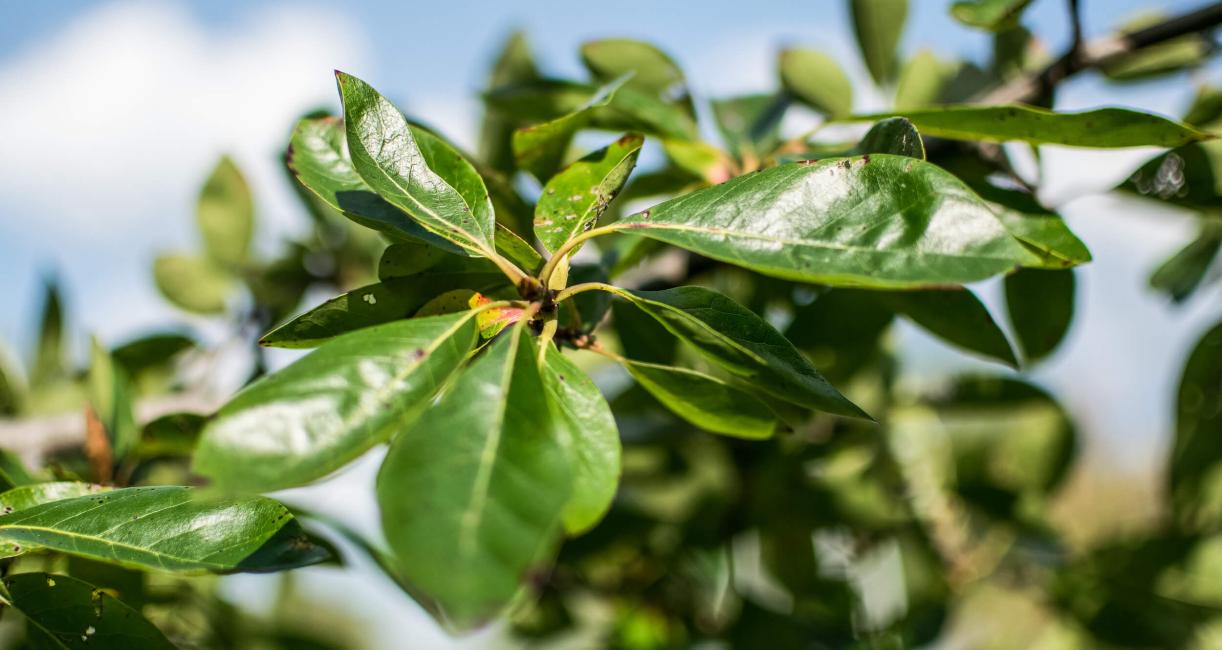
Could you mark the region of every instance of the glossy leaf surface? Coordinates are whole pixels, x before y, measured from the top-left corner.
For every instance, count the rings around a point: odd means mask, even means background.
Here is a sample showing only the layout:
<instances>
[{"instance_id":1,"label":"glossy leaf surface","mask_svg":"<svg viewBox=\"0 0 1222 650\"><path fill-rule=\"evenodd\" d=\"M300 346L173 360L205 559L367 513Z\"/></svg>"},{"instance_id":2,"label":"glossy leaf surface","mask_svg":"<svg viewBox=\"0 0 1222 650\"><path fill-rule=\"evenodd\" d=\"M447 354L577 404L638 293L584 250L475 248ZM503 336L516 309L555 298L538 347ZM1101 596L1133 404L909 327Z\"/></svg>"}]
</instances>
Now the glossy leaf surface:
<instances>
[{"instance_id":1,"label":"glossy leaf surface","mask_svg":"<svg viewBox=\"0 0 1222 650\"><path fill-rule=\"evenodd\" d=\"M407 120L397 108L366 83L350 75L337 72L337 80L344 105L348 147L355 170L374 191L391 204L406 212L426 229L476 254L486 254L494 249L495 224L486 189L479 201L469 204L459 189L446 182L429 164Z\"/></svg>"},{"instance_id":2,"label":"glossy leaf surface","mask_svg":"<svg viewBox=\"0 0 1222 650\"><path fill-rule=\"evenodd\" d=\"M0 493L0 514L9 514L48 502L77 497L104 491L109 489L97 484L72 481L56 481L58 482L36 483L19 486ZM0 546L0 557L11 557L36 549L37 545L2 542Z\"/></svg>"},{"instance_id":3,"label":"glossy leaf surface","mask_svg":"<svg viewBox=\"0 0 1222 650\"><path fill-rule=\"evenodd\" d=\"M636 163L643 141L640 135L626 135L615 142L576 161L548 181L538 202L534 221L535 233L546 249L554 252L574 236L591 228L623 186Z\"/></svg>"},{"instance_id":4,"label":"glossy leaf surface","mask_svg":"<svg viewBox=\"0 0 1222 650\"><path fill-rule=\"evenodd\" d=\"M295 126L286 159L289 168L300 182L329 206L355 222L399 239L406 237L428 242L436 246L453 251L462 251L455 245L425 229L404 212L376 194L356 171L349 154L343 120L334 117L305 118Z\"/></svg>"},{"instance_id":5,"label":"glossy leaf surface","mask_svg":"<svg viewBox=\"0 0 1222 650\"><path fill-rule=\"evenodd\" d=\"M13 607L25 616L32 632L31 647L70 650L102 649L153 650L174 650L174 646L161 631L138 612L102 589L70 576L37 572L6 576L3 581Z\"/></svg>"},{"instance_id":6,"label":"glossy leaf surface","mask_svg":"<svg viewBox=\"0 0 1222 650\"><path fill-rule=\"evenodd\" d=\"M698 287L681 287L660 291L621 291L616 292L660 322L673 334L692 345L708 358L778 398L810 408L853 417L868 417L827 382L801 353L768 323L746 308L718 292Z\"/></svg>"},{"instance_id":7,"label":"glossy leaf surface","mask_svg":"<svg viewBox=\"0 0 1222 650\"><path fill-rule=\"evenodd\" d=\"M555 347L548 347L542 369L544 382L557 426L567 430L573 472L572 493L563 513L564 527L571 534L581 533L598 523L610 507L618 486L621 468L621 445L618 430L609 406L594 382Z\"/></svg>"},{"instance_id":8,"label":"glossy leaf surface","mask_svg":"<svg viewBox=\"0 0 1222 650\"><path fill-rule=\"evenodd\" d=\"M907 157L876 155L865 158L821 160L812 164L792 163L734 179L715 187L699 190L622 219L614 226L773 276L800 281L882 287L913 287L965 283L989 277L1033 258L1001 225L987 205L951 174L933 165Z\"/></svg>"},{"instance_id":9,"label":"glossy leaf surface","mask_svg":"<svg viewBox=\"0 0 1222 650\"><path fill-rule=\"evenodd\" d=\"M465 629L489 618L509 602L532 567L545 561L561 527L561 517L569 501L573 479L564 431L554 423L536 359L537 351L520 325L510 329L458 376L439 402L395 439L378 475L377 492L384 532L398 567L407 580L439 605L452 626Z\"/></svg>"},{"instance_id":10,"label":"glossy leaf surface","mask_svg":"<svg viewBox=\"0 0 1222 650\"><path fill-rule=\"evenodd\" d=\"M427 302L444 293L458 289L467 289L484 292L506 284L505 277L497 271L449 269L442 264L423 273L401 278L393 278L354 290L336 297L298 316L264 335L260 341L262 345L291 348L307 348L316 346L334 337L363 328L411 317Z\"/></svg>"},{"instance_id":11,"label":"glossy leaf surface","mask_svg":"<svg viewBox=\"0 0 1222 650\"><path fill-rule=\"evenodd\" d=\"M1035 253L1039 260L1028 261L1023 265L1053 269L1064 268L1089 262L1092 258L1086 246L1068 227L1061 216L1045 208L1031 195L1021 191L1001 188L986 184L977 184L972 187L983 198L991 203L998 218L1006 229Z\"/></svg>"},{"instance_id":12,"label":"glossy leaf surface","mask_svg":"<svg viewBox=\"0 0 1222 650\"><path fill-rule=\"evenodd\" d=\"M291 365L246 387L206 425L194 457L194 469L227 489L262 492L301 485L320 478L347 464L376 444L385 442L411 424L473 347L477 336L474 313L464 313L408 320L361 330L336 338Z\"/></svg>"},{"instance_id":13,"label":"glossy leaf surface","mask_svg":"<svg viewBox=\"0 0 1222 650\"><path fill-rule=\"evenodd\" d=\"M904 118L889 118L880 121L871 128L857 145L855 153L862 154L891 154L925 160L925 149L923 139L912 123Z\"/></svg>"},{"instance_id":14,"label":"glossy leaf surface","mask_svg":"<svg viewBox=\"0 0 1222 650\"><path fill-rule=\"evenodd\" d=\"M1078 147L1113 148L1144 146L1173 147L1212 137L1189 126L1153 114L1118 108L1103 108L1079 112L1055 112L1040 108L1021 105L978 106L968 105L954 105L945 107L903 111L895 113L855 116L853 120L874 120L894 116L907 117L924 135L959 140L1003 142L1018 141L1034 144L1053 144Z\"/></svg>"},{"instance_id":15,"label":"glossy leaf surface","mask_svg":"<svg viewBox=\"0 0 1222 650\"><path fill-rule=\"evenodd\" d=\"M624 366L640 386L673 412L692 424L710 432L748 439L767 439L777 431L778 422L767 404L752 395L710 375L685 368L625 360Z\"/></svg>"},{"instance_id":16,"label":"glossy leaf surface","mask_svg":"<svg viewBox=\"0 0 1222 650\"><path fill-rule=\"evenodd\" d=\"M271 571L317 563L327 558L330 552L310 541L286 507L265 497L210 498L186 487L139 487L51 502L0 517L0 541L39 547L140 569L181 572Z\"/></svg>"}]
</instances>

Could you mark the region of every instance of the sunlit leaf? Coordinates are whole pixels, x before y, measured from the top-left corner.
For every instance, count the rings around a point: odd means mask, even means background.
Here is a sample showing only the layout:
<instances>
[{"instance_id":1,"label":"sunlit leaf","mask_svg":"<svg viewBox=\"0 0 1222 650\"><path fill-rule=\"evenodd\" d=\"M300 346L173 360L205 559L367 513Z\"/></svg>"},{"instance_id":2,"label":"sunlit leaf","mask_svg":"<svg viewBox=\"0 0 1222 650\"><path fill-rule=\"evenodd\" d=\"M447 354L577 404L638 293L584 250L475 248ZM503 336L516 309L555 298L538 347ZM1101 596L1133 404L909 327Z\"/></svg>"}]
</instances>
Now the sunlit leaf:
<instances>
[{"instance_id":1,"label":"sunlit leaf","mask_svg":"<svg viewBox=\"0 0 1222 650\"><path fill-rule=\"evenodd\" d=\"M907 15L908 4L906 0L851 0L849 6L857 41L866 66L875 82L881 85L890 82L894 75L897 48Z\"/></svg>"},{"instance_id":2,"label":"sunlit leaf","mask_svg":"<svg viewBox=\"0 0 1222 650\"><path fill-rule=\"evenodd\" d=\"M780 77L784 87L801 101L818 111L833 117L850 114L852 110L852 87L848 78L834 58L817 50L807 49L786 49L781 52L779 58Z\"/></svg>"},{"instance_id":3,"label":"sunlit leaf","mask_svg":"<svg viewBox=\"0 0 1222 650\"><path fill-rule=\"evenodd\" d=\"M911 120L924 135L959 140L1000 142L1019 141L1034 144L1053 144L1078 147L1115 148L1143 146L1173 147L1213 137L1186 125L1154 114L1119 108L1102 108L1078 112L1057 112L1035 107L1015 104L991 106L954 105L937 108L903 110L898 112L856 116L849 119L860 121L877 120L885 117L902 116Z\"/></svg>"},{"instance_id":4,"label":"sunlit leaf","mask_svg":"<svg viewBox=\"0 0 1222 650\"><path fill-rule=\"evenodd\" d=\"M474 345L476 328L474 314L468 313L414 319L361 330L334 339L289 366L246 387L207 423L194 457L194 469L224 488L260 492L305 484L332 473L375 445L406 429L423 410Z\"/></svg>"},{"instance_id":5,"label":"sunlit leaf","mask_svg":"<svg viewBox=\"0 0 1222 650\"><path fill-rule=\"evenodd\" d=\"M47 549L146 570L181 572L273 571L321 562L330 552L310 541L286 507L265 497L211 498L185 487L143 487L129 488L46 503L0 517L0 542L35 545Z\"/></svg>"},{"instance_id":6,"label":"sunlit leaf","mask_svg":"<svg viewBox=\"0 0 1222 650\"><path fill-rule=\"evenodd\" d=\"M535 233L546 249L554 252L574 236L591 228L621 189L635 165L643 140L640 135L626 135L615 142L576 161L548 181L538 202L534 221Z\"/></svg>"},{"instance_id":7,"label":"sunlit leaf","mask_svg":"<svg viewBox=\"0 0 1222 650\"><path fill-rule=\"evenodd\" d=\"M469 628L495 614L511 600L533 567L545 562L561 528L561 518L571 494L573 477L567 446L560 436L568 432L554 423L536 358L536 350L520 325L510 329L458 376L441 399L394 441L378 475L377 491L384 533L394 555L394 564L408 581L441 607L451 627Z\"/></svg>"},{"instance_id":8,"label":"sunlit leaf","mask_svg":"<svg viewBox=\"0 0 1222 650\"><path fill-rule=\"evenodd\" d=\"M202 188L197 207L197 223L203 238L204 249L211 260L226 268L239 269L245 264L248 255L254 227L254 206L249 187L233 160L226 156L217 165Z\"/></svg>"},{"instance_id":9,"label":"sunlit leaf","mask_svg":"<svg viewBox=\"0 0 1222 650\"><path fill-rule=\"evenodd\" d=\"M581 533L596 525L610 507L619 482L621 467L621 446L618 430L609 406L591 379L554 347L548 347L542 369L543 379L558 426L566 429L572 460L573 482L571 495L563 514L565 529L571 534Z\"/></svg>"},{"instance_id":10,"label":"sunlit leaf","mask_svg":"<svg viewBox=\"0 0 1222 650\"><path fill-rule=\"evenodd\" d=\"M354 168L364 181L386 201L406 212L424 228L477 255L487 255L494 250L495 223L492 208L485 188L480 197L465 197L461 189L446 182L426 159L419 141L419 131L413 132L407 120L397 108L366 83L350 75L337 71L336 76L344 106L348 147ZM482 189L482 180L473 172L472 186L477 181Z\"/></svg>"},{"instance_id":11,"label":"sunlit leaf","mask_svg":"<svg viewBox=\"0 0 1222 650\"><path fill-rule=\"evenodd\" d=\"M696 191L617 221L612 228L656 239L765 274L798 281L883 287L914 287L965 283L989 277L1031 260L1033 256L1003 228L988 206L958 179L934 165L906 157L877 154L868 158L828 159L809 164L794 163L743 176L714 187Z\"/></svg>"},{"instance_id":12,"label":"sunlit leaf","mask_svg":"<svg viewBox=\"0 0 1222 650\"><path fill-rule=\"evenodd\" d=\"M764 439L772 436L778 428L777 418L765 403L749 393L712 376L685 368L625 360L624 366L637 382L660 402L685 420L707 431L748 439Z\"/></svg>"},{"instance_id":13,"label":"sunlit leaf","mask_svg":"<svg viewBox=\"0 0 1222 650\"><path fill-rule=\"evenodd\" d=\"M708 358L762 390L784 400L810 408L853 417L868 417L827 382L801 353L768 323L746 308L723 295L700 287L679 287L660 291L642 291L616 290L618 294L660 322L674 335L693 346Z\"/></svg>"}]
</instances>

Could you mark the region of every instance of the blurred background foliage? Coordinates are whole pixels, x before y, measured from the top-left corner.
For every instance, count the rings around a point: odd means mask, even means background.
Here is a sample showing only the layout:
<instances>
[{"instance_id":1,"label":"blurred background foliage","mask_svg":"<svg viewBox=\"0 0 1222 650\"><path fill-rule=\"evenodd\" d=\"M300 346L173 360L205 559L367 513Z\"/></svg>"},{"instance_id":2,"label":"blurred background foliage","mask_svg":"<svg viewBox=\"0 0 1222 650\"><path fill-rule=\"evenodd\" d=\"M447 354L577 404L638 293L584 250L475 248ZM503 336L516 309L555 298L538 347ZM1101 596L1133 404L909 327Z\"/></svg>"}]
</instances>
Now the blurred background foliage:
<instances>
[{"instance_id":1,"label":"blurred background foliage","mask_svg":"<svg viewBox=\"0 0 1222 650\"><path fill-rule=\"evenodd\" d=\"M587 248L572 273L655 289L684 281L717 288L767 317L878 423L795 412L784 435L762 442L711 435L678 416L602 357L576 355L611 399L625 447L623 481L611 512L593 531L564 543L557 567L512 609L509 643L542 647L725 647L892 648L926 646L1010 648L1221 647L1222 632L1222 322L1207 331L1183 361L1163 496L1158 502L1136 502L1123 477L1086 479L1069 489L1080 445L1072 412L1023 373L1054 353L1074 318L1075 272L1054 263L1059 254L1079 263L1090 256L1070 233L1044 270L1023 270L1006 277L1005 327L968 291L885 292L800 285L747 272L622 233ZM533 58L525 34L513 34L492 63L476 160L504 226L528 238L539 185L561 163L582 156L588 131L639 130L662 146L603 215L604 222L667 197L783 161L869 150L868 134L820 127L852 113L854 87L838 62L856 54L794 47L778 52L776 92L710 99L693 97L677 64L656 46L628 39L592 40L579 51L588 79L552 79ZM107 348L95 341L88 360L70 358L67 310L54 278L48 279L34 349L0 366L0 415L25 421L81 411L79 443L56 444L45 456L13 450L0 454L0 486L6 488L49 477L133 485L190 483L189 456L208 407L193 400L192 385L227 359L182 325ZM298 312L307 293L341 293L376 282L385 239L339 214L285 176L299 194L309 233L261 256L251 244L257 220L249 186L234 161L223 157L204 181L197 206L198 248L159 255L151 272L164 298L184 311L214 319L233 335L223 346L250 356L250 380L269 369L259 337ZM142 610L182 647L299 648L357 647L363 642L359 624L299 593L287 573L265 612L243 611L221 595L214 578L182 580L55 556L31 555L9 562L8 572L54 570L89 579ZM1050 106L1057 84L1040 75L1057 62L1022 24L1023 0L955 1L949 11L964 24L993 33L993 56L987 65L944 60L925 50L901 60L896 49L909 7L901 0L853 0L851 17L871 79L899 111L983 98L1017 80L1043 80L1024 101ZM1222 145L1215 139L1162 152L1145 163L1115 192L1189 208L1199 215L1198 237L1150 274L1150 285L1178 304L1216 287ZM1041 179L1015 171L1014 148L925 138L925 156L957 174L1002 210L1056 217L1033 193ZM900 318L971 354L1001 363L992 371L903 382L891 331ZM1217 49L1210 25L1107 60L1100 68L1109 81L1122 84L1202 66ZM642 361L674 362L714 372L627 303L578 305L584 317L606 312L615 332L599 330L604 345ZM1182 120L1216 132L1222 120L1222 90L1204 85ZM534 158L521 129L567 116L560 150ZM788 110L811 110L825 118L814 133L781 134L780 121ZM24 647L19 617L7 614L0 624L15 647ZM321 516L314 526L349 546L355 537ZM1165 23L1167 16L1149 15L1126 26L1133 31ZM634 71L609 97L596 89ZM88 423L95 420L107 441L91 444Z\"/></svg>"}]
</instances>

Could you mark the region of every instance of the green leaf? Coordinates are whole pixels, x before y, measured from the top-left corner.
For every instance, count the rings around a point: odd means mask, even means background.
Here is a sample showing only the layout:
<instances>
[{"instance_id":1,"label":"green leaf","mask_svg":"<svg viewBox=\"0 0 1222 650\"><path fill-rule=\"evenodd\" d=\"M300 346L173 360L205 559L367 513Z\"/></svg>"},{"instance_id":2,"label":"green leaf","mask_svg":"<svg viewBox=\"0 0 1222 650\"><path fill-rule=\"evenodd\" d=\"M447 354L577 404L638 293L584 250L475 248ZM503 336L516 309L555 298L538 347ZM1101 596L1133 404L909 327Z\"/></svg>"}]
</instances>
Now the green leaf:
<instances>
[{"instance_id":1,"label":"green leaf","mask_svg":"<svg viewBox=\"0 0 1222 650\"><path fill-rule=\"evenodd\" d=\"M464 630L493 616L512 599L531 570L545 562L557 539L563 514L569 502L573 480L564 429L553 420L535 352L522 324L511 328L460 374L438 403L395 439L378 475L377 492L384 533L402 575L442 608L450 625Z\"/></svg>"},{"instance_id":2,"label":"green leaf","mask_svg":"<svg viewBox=\"0 0 1222 650\"><path fill-rule=\"evenodd\" d=\"M1065 337L1073 318L1075 302L1075 277L1072 269L1051 270L1035 269L1022 269L1005 277L1005 287L1008 315L1024 359L1029 363L1043 359L1053 352Z\"/></svg>"},{"instance_id":3,"label":"green leaf","mask_svg":"<svg viewBox=\"0 0 1222 650\"><path fill-rule=\"evenodd\" d=\"M36 480L30 473L18 456L8 450L0 449L0 490L8 490L36 482Z\"/></svg>"},{"instance_id":4,"label":"green leaf","mask_svg":"<svg viewBox=\"0 0 1222 650\"><path fill-rule=\"evenodd\" d=\"M9 489L0 494L0 514L9 514L45 503L107 491L111 490L98 484L70 481L33 483ZM20 544L0 541L0 557L13 557L39 548L34 544Z\"/></svg>"},{"instance_id":5,"label":"green leaf","mask_svg":"<svg viewBox=\"0 0 1222 650\"><path fill-rule=\"evenodd\" d=\"M854 116L848 121L871 121L894 116L907 117L924 135L956 140L1001 142L1020 141L1035 144L1050 144L1079 147L1116 148L1143 146L1173 147L1214 137L1184 124L1149 113L1117 108L1104 108L1072 113L1052 111L1035 107L1015 104L994 106L952 105L936 108L907 110L890 113Z\"/></svg>"},{"instance_id":6,"label":"green leaf","mask_svg":"<svg viewBox=\"0 0 1222 650\"><path fill-rule=\"evenodd\" d=\"M0 417L12 417L17 415L23 410L26 399L26 388L21 381L19 373L10 362L0 346Z\"/></svg>"},{"instance_id":7,"label":"green leaf","mask_svg":"<svg viewBox=\"0 0 1222 650\"><path fill-rule=\"evenodd\" d=\"M294 129L286 158L288 166L298 181L326 204L360 225L382 232L395 239L419 240L449 251L462 253L462 249L425 229L403 211L389 203L373 191L357 172L349 155L343 121L334 116L302 119Z\"/></svg>"},{"instance_id":8,"label":"green leaf","mask_svg":"<svg viewBox=\"0 0 1222 650\"><path fill-rule=\"evenodd\" d=\"M203 238L204 248L209 258L220 266L229 269L240 269L245 265L249 252L254 226L254 206L249 187L237 166L229 157L224 156L213 170L201 191L197 207L197 223Z\"/></svg>"},{"instance_id":9,"label":"green leaf","mask_svg":"<svg viewBox=\"0 0 1222 650\"><path fill-rule=\"evenodd\" d=\"M447 182L425 156L421 145L436 147L437 141L422 143L421 130L413 131L404 115L395 106L360 79L337 71L336 77L344 107L348 147L354 167L363 180L386 201L406 212L426 229L477 255L487 256L494 251L495 221L486 189L475 203L468 203L461 189ZM483 184L473 169L474 178L469 182ZM443 162L459 164L451 159Z\"/></svg>"},{"instance_id":10,"label":"green leaf","mask_svg":"<svg viewBox=\"0 0 1222 650\"><path fill-rule=\"evenodd\" d=\"M856 154L891 154L925 160L925 149L923 140L917 130L912 123L904 118L888 118L878 122L867 132L855 149Z\"/></svg>"},{"instance_id":11,"label":"green leaf","mask_svg":"<svg viewBox=\"0 0 1222 650\"><path fill-rule=\"evenodd\" d=\"M161 294L174 305L189 312L208 315L224 313L226 300L234 285L233 279L223 270L206 258L187 254L159 255L154 262L154 279Z\"/></svg>"},{"instance_id":12,"label":"green leaf","mask_svg":"<svg viewBox=\"0 0 1222 650\"><path fill-rule=\"evenodd\" d=\"M810 408L853 417L869 417L828 383L801 353L773 327L748 309L719 293L700 287L680 287L659 291L637 291L617 289L617 293L660 322L673 334L693 346L707 358L778 398Z\"/></svg>"},{"instance_id":13,"label":"green leaf","mask_svg":"<svg viewBox=\"0 0 1222 650\"><path fill-rule=\"evenodd\" d=\"M486 88L491 91L501 88L539 80L539 74L531 53L525 34L517 30L506 40L492 67ZM481 127L479 145L479 158L501 173L510 174L515 170L511 138L517 123L507 119L494 110L486 110Z\"/></svg>"},{"instance_id":14,"label":"green leaf","mask_svg":"<svg viewBox=\"0 0 1222 650\"><path fill-rule=\"evenodd\" d=\"M1197 210L1210 210L1222 208L1222 142L1212 141L1181 146L1155 157L1144 164L1116 189L1147 198Z\"/></svg>"},{"instance_id":15,"label":"green leaf","mask_svg":"<svg viewBox=\"0 0 1222 650\"><path fill-rule=\"evenodd\" d=\"M195 347L195 340L185 335L173 332L164 332L145 335L128 341L110 351L114 361L128 373L133 376L148 370L163 367L180 354Z\"/></svg>"},{"instance_id":16,"label":"green leaf","mask_svg":"<svg viewBox=\"0 0 1222 650\"><path fill-rule=\"evenodd\" d=\"M653 364L625 359L621 362L638 384L674 413L690 423L707 431L740 438L757 440L771 437L778 428L777 419L767 404L749 393L713 376L685 368Z\"/></svg>"},{"instance_id":17,"label":"green leaf","mask_svg":"<svg viewBox=\"0 0 1222 650\"><path fill-rule=\"evenodd\" d=\"M1099 69L1109 80L1124 82L1145 80L1198 67L1204 64L1213 50L1213 40L1206 33L1195 32L1120 54L1107 60ZM1167 21L1170 17L1160 12L1148 12L1126 22L1118 31L1127 34Z\"/></svg>"},{"instance_id":18,"label":"green leaf","mask_svg":"<svg viewBox=\"0 0 1222 650\"><path fill-rule=\"evenodd\" d=\"M105 493L50 502L0 517L0 541L36 546L55 551L146 570L184 572L273 571L316 563L328 558L329 552L310 541L285 506L264 497L210 498L186 487L142 487L120 489Z\"/></svg>"},{"instance_id":19,"label":"green leaf","mask_svg":"<svg viewBox=\"0 0 1222 650\"><path fill-rule=\"evenodd\" d=\"M678 353L678 339L673 335L659 322L629 301L613 301L611 307L614 329L625 354L629 357L643 362L666 365L673 365Z\"/></svg>"},{"instance_id":20,"label":"green leaf","mask_svg":"<svg viewBox=\"0 0 1222 650\"><path fill-rule=\"evenodd\" d=\"M121 461L139 441L139 430L136 424L131 399L128 375L122 367L116 364L110 353L94 338L91 344L91 364L89 374L89 400L109 438L115 461Z\"/></svg>"},{"instance_id":21,"label":"green leaf","mask_svg":"<svg viewBox=\"0 0 1222 650\"><path fill-rule=\"evenodd\" d=\"M387 280L421 274L445 260L449 261L470 259L453 256L445 251L420 242L396 242L388 246L383 252L378 262L377 275L379 280Z\"/></svg>"},{"instance_id":22,"label":"green leaf","mask_svg":"<svg viewBox=\"0 0 1222 650\"><path fill-rule=\"evenodd\" d=\"M643 142L643 136L630 133L611 144L576 161L548 181L536 206L534 226L536 235L548 251L554 252L574 236L591 228L622 188L634 167Z\"/></svg>"},{"instance_id":23,"label":"green leaf","mask_svg":"<svg viewBox=\"0 0 1222 650\"><path fill-rule=\"evenodd\" d=\"M227 489L261 492L302 485L330 474L407 427L419 415L476 343L475 315L468 311L457 314L414 319L361 330L336 338L291 365L246 387L206 425L194 458L194 470Z\"/></svg>"},{"instance_id":24,"label":"green leaf","mask_svg":"<svg viewBox=\"0 0 1222 650\"><path fill-rule=\"evenodd\" d=\"M951 15L960 22L969 26L994 32L1000 31L1017 25L1022 14L1032 0L959 0L952 4L950 10Z\"/></svg>"},{"instance_id":25,"label":"green leaf","mask_svg":"<svg viewBox=\"0 0 1222 650\"><path fill-rule=\"evenodd\" d=\"M595 110L609 105L616 93L627 80L625 75L599 88L589 100L576 110L550 121L517 129L514 133L512 142L515 159L519 167L528 171L541 181L548 181L562 164L572 138L580 130L589 125Z\"/></svg>"},{"instance_id":26,"label":"green leaf","mask_svg":"<svg viewBox=\"0 0 1222 650\"><path fill-rule=\"evenodd\" d=\"M1018 362L1005 335L989 313L987 309L971 291L960 288L953 289L879 293L879 297L892 309L903 314L925 330L952 344L1016 368Z\"/></svg>"},{"instance_id":27,"label":"green leaf","mask_svg":"<svg viewBox=\"0 0 1222 650\"><path fill-rule=\"evenodd\" d=\"M336 297L298 316L264 335L259 344L275 347L300 348L314 347L333 337L366 327L382 324L411 317L427 302L440 295L456 289L469 289L484 293L506 285L505 277L495 270L466 270L462 266L452 269L445 264L439 264L425 272L406 277L394 278L362 287Z\"/></svg>"},{"instance_id":28,"label":"green leaf","mask_svg":"<svg viewBox=\"0 0 1222 650\"><path fill-rule=\"evenodd\" d=\"M895 110L902 111L923 108L937 104L954 72L953 66L943 62L930 50L923 48L906 61L901 69L897 83L894 102Z\"/></svg>"},{"instance_id":29,"label":"green leaf","mask_svg":"<svg viewBox=\"0 0 1222 650\"><path fill-rule=\"evenodd\" d=\"M822 113L834 117L851 114L852 108L852 87L848 78L834 58L817 50L809 49L786 49L779 54L779 67L781 80L784 87L802 102Z\"/></svg>"},{"instance_id":30,"label":"green leaf","mask_svg":"<svg viewBox=\"0 0 1222 650\"><path fill-rule=\"evenodd\" d=\"M890 82L894 75L896 53L899 40L902 33L907 14L908 4L906 0L850 0L850 8L855 34L866 66L876 83L880 85Z\"/></svg>"},{"instance_id":31,"label":"green leaf","mask_svg":"<svg viewBox=\"0 0 1222 650\"><path fill-rule=\"evenodd\" d=\"M609 406L594 382L554 346L548 346L542 369L542 375L557 426L568 431L561 439L569 443L573 477L572 492L563 514L564 527L569 534L579 534L591 528L601 520L610 507L619 483L621 468L621 444L617 427Z\"/></svg>"},{"instance_id":32,"label":"green leaf","mask_svg":"<svg viewBox=\"0 0 1222 650\"><path fill-rule=\"evenodd\" d=\"M1157 268L1150 278L1150 286L1168 294L1174 302L1179 303L1191 296L1201 284L1222 247L1222 222L1215 220L1203 220L1199 234L1195 239Z\"/></svg>"},{"instance_id":33,"label":"green leaf","mask_svg":"<svg viewBox=\"0 0 1222 650\"><path fill-rule=\"evenodd\" d=\"M991 203L1000 222L1010 233L1033 251L1038 259L1025 261L1024 266L1058 269L1073 266L1091 261L1092 257L1086 246L1067 226L1061 216L1043 207L1033 195L1021 191L1001 188L985 183L972 184L973 189L983 198Z\"/></svg>"},{"instance_id":34,"label":"green leaf","mask_svg":"<svg viewBox=\"0 0 1222 650\"><path fill-rule=\"evenodd\" d=\"M635 89L673 101L686 99L685 75L672 58L656 47L647 43L630 39L613 38L584 42L580 49L582 61L595 77L605 82L618 78L627 73L632 73L627 82L627 87Z\"/></svg>"},{"instance_id":35,"label":"green leaf","mask_svg":"<svg viewBox=\"0 0 1222 650\"><path fill-rule=\"evenodd\" d=\"M1176 405L1176 432L1170 459L1169 480L1173 509L1178 519L1193 529L1216 529L1222 518L1222 475L1218 470L1222 460L1222 438L1216 434L1222 429L1222 321L1203 333L1188 356L1179 384Z\"/></svg>"},{"instance_id":36,"label":"green leaf","mask_svg":"<svg viewBox=\"0 0 1222 650\"><path fill-rule=\"evenodd\" d=\"M538 273L545 261L534 247L512 231L498 223L495 237L495 241L498 252L529 273Z\"/></svg>"},{"instance_id":37,"label":"green leaf","mask_svg":"<svg viewBox=\"0 0 1222 650\"><path fill-rule=\"evenodd\" d=\"M182 412L168 414L157 418L144 425L141 431L139 442L132 454L136 459L147 459L168 456L190 456L194 451L199 437L207 418L197 414Z\"/></svg>"},{"instance_id":38,"label":"green leaf","mask_svg":"<svg viewBox=\"0 0 1222 650\"><path fill-rule=\"evenodd\" d=\"M71 650L85 650L95 648L121 648L129 650L172 650L176 647L150 622L136 610L93 585L69 576L39 572L10 575L3 580L11 605L25 616L30 634L28 647Z\"/></svg>"},{"instance_id":39,"label":"green leaf","mask_svg":"<svg viewBox=\"0 0 1222 650\"><path fill-rule=\"evenodd\" d=\"M722 137L730 151L738 156L761 156L771 152L780 144L779 124L789 102L787 95L755 94L712 101L713 113Z\"/></svg>"},{"instance_id":40,"label":"green leaf","mask_svg":"<svg viewBox=\"0 0 1222 650\"><path fill-rule=\"evenodd\" d=\"M1022 245L1006 232L987 205L953 175L929 163L900 156L878 155L869 157L788 164L744 176L676 198L612 224L611 229L627 230L772 276L798 281L883 287L916 287L966 283L987 278L1033 258Z\"/></svg>"},{"instance_id":41,"label":"green leaf","mask_svg":"<svg viewBox=\"0 0 1222 650\"><path fill-rule=\"evenodd\" d=\"M893 321L894 312L877 299L876 292L852 289L832 289L819 295L809 304L797 306L792 319L784 333L789 340L808 355L817 369L832 382L843 382L849 380L872 359L880 356L879 340Z\"/></svg>"},{"instance_id":42,"label":"green leaf","mask_svg":"<svg viewBox=\"0 0 1222 650\"><path fill-rule=\"evenodd\" d=\"M58 282L53 279L46 279L42 311L39 326L39 335L30 377L31 387L43 386L66 376L68 364L66 358L64 343L64 319L61 292Z\"/></svg>"}]
</instances>

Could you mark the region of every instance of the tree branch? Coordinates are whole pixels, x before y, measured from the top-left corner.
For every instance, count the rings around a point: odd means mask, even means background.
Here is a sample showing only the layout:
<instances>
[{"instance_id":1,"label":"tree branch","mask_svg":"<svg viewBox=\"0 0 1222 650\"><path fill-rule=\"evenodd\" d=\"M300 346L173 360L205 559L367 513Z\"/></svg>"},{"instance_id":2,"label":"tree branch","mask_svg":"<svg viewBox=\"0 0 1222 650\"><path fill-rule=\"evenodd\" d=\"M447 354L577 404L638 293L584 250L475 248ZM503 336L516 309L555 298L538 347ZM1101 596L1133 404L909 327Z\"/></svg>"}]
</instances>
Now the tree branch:
<instances>
[{"instance_id":1,"label":"tree branch","mask_svg":"<svg viewBox=\"0 0 1222 650\"><path fill-rule=\"evenodd\" d=\"M1183 36L1210 30L1222 23L1222 2L1217 2L1137 31L1113 35L1084 43L1080 43L1080 29L1075 18L1075 41L1067 51L1043 70L1002 85L982 95L976 102L984 104L1034 103L1063 80L1082 71L1101 67L1133 52ZM1076 2L1071 4L1071 12L1076 15Z\"/></svg>"}]
</instances>

